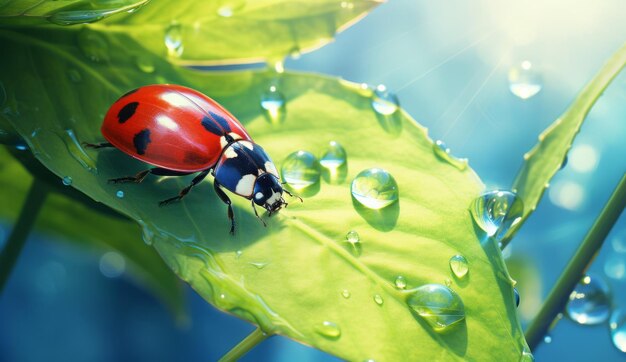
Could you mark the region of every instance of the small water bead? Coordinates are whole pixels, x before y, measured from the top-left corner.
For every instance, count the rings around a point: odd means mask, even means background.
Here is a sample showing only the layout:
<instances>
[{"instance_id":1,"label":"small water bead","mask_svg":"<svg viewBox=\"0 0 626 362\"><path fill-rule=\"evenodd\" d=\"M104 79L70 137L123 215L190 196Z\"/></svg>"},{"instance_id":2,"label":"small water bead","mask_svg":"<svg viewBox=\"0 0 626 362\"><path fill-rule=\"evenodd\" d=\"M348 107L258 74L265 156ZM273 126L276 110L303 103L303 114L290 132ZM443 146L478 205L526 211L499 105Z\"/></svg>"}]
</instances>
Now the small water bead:
<instances>
[{"instance_id":1,"label":"small water bead","mask_svg":"<svg viewBox=\"0 0 626 362\"><path fill-rule=\"evenodd\" d=\"M445 286L450 287L452 286L452 280L449 278L445 278L444 282Z\"/></svg>"},{"instance_id":2,"label":"small water bead","mask_svg":"<svg viewBox=\"0 0 626 362\"><path fill-rule=\"evenodd\" d=\"M470 210L474 220L479 227L486 232L488 236L495 236L496 241L504 238L511 227L521 220L524 208L522 200L514 193L508 191L496 190L484 193L472 202Z\"/></svg>"},{"instance_id":3,"label":"small water bead","mask_svg":"<svg viewBox=\"0 0 626 362\"><path fill-rule=\"evenodd\" d=\"M67 71L67 75L68 77L72 82L77 83L81 82L82 78L82 77L79 71L75 69L70 69Z\"/></svg>"},{"instance_id":4,"label":"small water bead","mask_svg":"<svg viewBox=\"0 0 626 362\"><path fill-rule=\"evenodd\" d=\"M341 293L342 297L346 299L349 299L351 295L352 294L348 291L350 290L344 289Z\"/></svg>"},{"instance_id":5,"label":"small water bead","mask_svg":"<svg viewBox=\"0 0 626 362\"><path fill-rule=\"evenodd\" d=\"M615 347L622 352L626 353L626 314L624 310L618 309L613 312L610 317L609 324L611 339Z\"/></svg>"},{"instance_id":6,"label":"small water bead","mask_svg":"<svg viewBox=\"0 0 626 362\"><path fill-rule=\"evenodd\" d=\"M93 173L97 173L96 163L86 152L82 147L75 134L73 130L69 129L65 129L63 133L57 135L62 139L70 154L82 167Z\"/></svg>"},{"instance_id":7,"label":"small water bead","mask_svg":"<svg viewBox=\"0 0 626 362\"><path fill-rule=\"evenodd\" d=\"M360 172L351 183L351 192L354 198L360 203L366 207L372 209L380 209L390 205L398 200L398 187L396 182L392 175L383 169L375 168L371 168Z\"/></svg>"},{"instance_id":8,"label":"small water bead","mask_svg":"<svg viewBox=\"0 0 626 362\"><path fill-rule=\"evenodd\" d=\"M609 287L603 279L595 276L585 276L577 285L574 290L570 295L569 300L565 309L566 315L573 321L585 325L595 325L605 322L609 317L611 310L611 299Z\"/></svg>"},{"instance_id":9,"label":"small water bead","mask_svg":"<svg viewBox=\"0 0 626 362\"><path fill-rule=\"evenodd\" d=\"M405 277L400 275L396 277L394 283L397 289L406 289L407 285L407 282Z\"/></svg>"},{"instance_id":10,"label":"small water bead","mask_svg":"<svg viewBox=\"0 0 626 362\"><path fill-rule=\"evenodd\" d=\"M341 331L340 327L336 323L328 321L324 321L322 324L316 327L316 332L321 335L327 338L332 339L336 339L340 337L341 335Z\"/></svg>"},{"instance_id":11,"label":"small water bead","mask_svg":"<svg viewBox=\"0 0 626 362\"><path fill-rule=\"evenodd\" d=\"M155 66L150 56L144 55L138 55L136 58L136 64L137 66L142 72L147 73L153 73L155 70Z\"/></svg>"},{"instance_id":12,"label":"small water bead","mask_svg":"<svg viewBox=\"0 0 626 362\"><path fill-rule=\"evenodd\" d=\"M250 262L249 264L255 267L255 268L260 270L265 268L269 263L263 262Z\"/></svg>"},{"instance_id":13,"label":"small water bead","mask_svg":"<svg viewBox=\"0 0 626 362\"><path fill-rule=\"evenodd\" d=\"M535 361L534 357L530 351L525 347L520 358L519 362L533 362Z\"/></svg>"},{"instance_id":14,"label":"small water bead","mask_svg":"<svg viewBox=\"0 0 626 362\"><path fill-rule=\"evenodd\" d=\"M120 190L119 189L116 193L116 197L122 199L120 198L124 198L125 194L124 191Z\"/></svg>"},{"instance_id":15,"label":"small water bead","mask_svg":"<svg viewBox=\"0 0 626 362\"><path fill-rule=\"evenodd\" d=\"M62 178L62 181L63 185L68 186L70 186L71 185L73 181L72 177L68 176L66 176Z\"/></svg>"},{"instance_id":16,"label":"small water bead","mask_svg":"<svg viewBox=\"0 0 626 362\"><path fill-rule=\"evenodd\" d=\"M460 170L466 170L468 163L468 159L460 159L455 157L450 154L450 150L444 142L440 140L438 140L433 143L433 150L436 156L441 159L449 163L455 167Z\"/></svg>"},{"instance_id":17,"label":"small water bead","mask_svg":"<svg viewBox=\"0 0 626 362\"><path fill-rule=\"evenodd\" d=\"M465 319L464 305L459 295L448 287L438 284L428 284L423 286L413 289L407 300L408 306L433 328L436 332L445 332L454 325Z\"/></svg>"},{"instance_id":18,"label":"small water bead","mask_svg":"<svg viewBox=\"0 0 626 362\"><path fill-rule=\"evenodd\" d=\"M168 56L177 58L181 56L184 50L184 47L182 33L182 27L180 23L172 22L165 31L165 36L164 41L167 51Z\"/></svg>"},{"instance_id":19,"label":"small water bead","mask_svg":"<svg viewBox=\"0 0 626 362\"><path fill-rule=\"evenodd\" d=\"M510 69L508 77L509 81L509 89L514 95L524 100L532 97L538 93L542 88L542 84L541 75L534 68L531 62L526 60Z\"/></svg>"},{"instance_id":20,"label":"small water bead","mask_svg":"<svg viewBox=\"0 0 626 362\"><path fill-rule=\"evenodd\" d=\"M347 233L345 239L346 237L346 242L350 243L351 244L355 244L360 242L360 237L358 233L358 232L352 230Z\"/></svg>"},{"instance_id":21,"label":"small water bead","mask_svg":"<svg viewBox=\"0 0 626 362\"><path fill-rule=\"evenodd\" d=\"M458 278L462 278L466 276L469 271L468 260L462 255L455 255L450 258L449 263L450 268L454 275Z\"/></svg>"},{"instance_id":22,"label":"small water bead","mask_svg":"<svg viewBox=\"0 0 626 362\"><path fill-rule=\"evenodd\" d=\"M374 110L378 113L386 116L394 114L399 108L399 100L395 94L387 90L386 86L382 85L383 84L377 86L372 95L371 104Z\"/></svg>"},{"instance_id":23,"label":"small water bead","mask_svg":"<svg viewBox=\"0 0 626 362\"><path fill-rule=\"evenodd\" d=\"M292 153L285 158L281 165L281 173L284 180L293 188L297 190L300 190L319 182L320 176L320 165L316 157L309 152L300 150Z\"/></svg>"},{"instance_id":24,"label":"small water bead","mask_svg":"<svg viewBox=\"0 0 626 362\"><path fill-rule=\"evenodd\" d=\"M236 253L236 258L238 259L242 256L243 252L242 250L237 250Z\"/></svg>"},{"instance_id":25,"label":"small water bead","mask_svg":"<svg viewBox=\"0 0 626 362\"><path fill-rule=\"evenodd\" d=\"M260 102L261 107L264 112L266 117L273 123L277 123L282 121L284 117L286 108L286 100L284 96L278 89L275 85L271 85L267 91L262 94Z\"/></svg>"},{"instance_id":26,"label":"small water bead","mask_svg":"<svg viewBox=\"0 0 626 362\"><path fill-rule=\"evenodd\" d=\"M321 166L327 169L331 170L335 170L341 167L346 164L347 158L347 154L345 150L340 143L334 141L330 141L327 150L321 158L319 162Z\"/></svg>"},{"instance_id":27,"label":"small water bead","mask_svg":"<svg viewBox=\"0 0 626 362\"><path fill-rule=\"evenodd\" d=\"M519 292L516 288L513 289L514 293L514 297L516 305L516 307L519 307L520 301L521 300Z\"/></svg>"},{"instance_id":28,"label":"small water bead","mask_svg":"<svg viewBox=\"0 0 626 362\"><path fill-rule=\"evenodd\" d=\"M373 297L374 302L378 305L381 306L384 304L384 300L382 296L378 294L375 294Z\"/></svg>"},{"instance_id":29,"label":"small water bead","mask_svg":"<svg viewBox=\"0 0 626 362\"><path fill-rule=\"evenodd\" d=\"M107 40L100 34L87 28L85 28L79 32L77 38L79 47L85 57L91 61L96 62L103 62L109 60L109 48Z\"/></svg>"}]
</instances>

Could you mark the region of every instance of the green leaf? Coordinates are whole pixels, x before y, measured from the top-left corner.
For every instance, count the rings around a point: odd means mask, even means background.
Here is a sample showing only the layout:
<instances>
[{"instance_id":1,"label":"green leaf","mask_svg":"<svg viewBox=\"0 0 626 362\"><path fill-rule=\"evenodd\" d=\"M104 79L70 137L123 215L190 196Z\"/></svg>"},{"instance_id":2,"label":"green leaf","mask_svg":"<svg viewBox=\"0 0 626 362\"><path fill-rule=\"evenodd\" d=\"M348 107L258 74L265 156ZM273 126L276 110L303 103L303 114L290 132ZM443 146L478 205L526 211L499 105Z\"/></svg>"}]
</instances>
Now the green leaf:
<instances>
[{"instance_id":1,"label":"green leaf","mask_svg":"<svg viewBox=\"0 0 626 362\"><path fill-rule=\"evenodd\" d=\"M504 243L508 242L519 228L536 208L550 180L560 170L565 158L589 111L606 88L626 64L626 44L614 54L599 72L586 86L566 111L549 127L539 136L539 142L524 157L525 161L514 182L512 188L522 200L524 204L524 211L521 221L515 225L509 233Z\"/></svg>"},{"instance_id":2,"label":"green leaf","mask_svg":"<svg viewBox=\"0 0 626 362\"><path fill-rule=\"evenodd\" d=\"M122 34L96 33L108 47L109 64L86 60L82 50L74 46L75 31L46 31L48 42L41 41L41 33L35 30L3 31L0 37L11 57L0 58L0 75L10 101L4 113L45 165L59 176L72 176L73 186L141 223L145 234L173 270L214 306L257 324L268 333L279 333L348 360L518 360L526 344L517 318L511 281L497 246L491 241L480 244L468 208L484 187L470 167L435 149L425 130L400 110L387 118L372 111L371 92L351 83L316 75L262 72L204 73L174 66L141 50L141 45ZM268 225L265 229L254 215L248 200L232 195L238 234L230 237L226 208L213 191L209 179L197 186L181 203L159 208L158 201L175 195L191 178L150 177L141 185L109 185L107 179L134 174L147 166L116 150L84 151L68 135L67 129L81 141L102 142L99 129L102 116L112 102L129 89L153 82L169 82L193 87L218 100L237 116L257 142L280 164L289 153L302 149L321 155L331 140L339 141L348 152L347 179L335 184L319 181L303 192L304 203L291 198L289 207L272 217L262 216ZM448 281L465 305L466 319L442 333L435 332L425 320L413 313L406 303L411 292L394 288L394 279L401 274L410 288ZM392 174L399 187L400 201L376 212L359 205L350 194L350 181L361 169L381 166ZM273 84L288 99L284 122L268 122L259 105L260 96ZM451 273L448 260L457 253L466 256L471 272L459 280ZM131 56L145 56L156 69L150 74L138 70ZM362 245L359 253L344 241L347 231L358 231ZM324 330L324 322L334 322L341 332ZM67 76L69 70L79 71L80 78ZM125 192L123 200L114 196L119 189ZM344 289L350 293L349 298L342 296Z\"/></svg>"},{"instance_id":3,"label":"green leaf","mask_svg":"<svg viewBox=\"0 0 626 362\"><path fill-rule=\"evenodd\" d=\"M95 22L115 14L135 11L142 6L146 4L149 0L102 0L96 1L74 0L2 0L0 3L0 23L5 24L46 24L52 23L62 25L66 25Z\"/></svg>"},{"instance_id":4,"label":"green leaf","mask_svg":"<svg viewBox=\"0 0 626 362\"><path fill-rule=\"evenodd\" d=\"M122 216L110 211L98 212L104 208L70 187L63 187L58 177L54 177L53 192L48 198L38 219L37 227L56 236L60 239L94 251L115 250L121 253L128 262L128 275L140 285L146 287L163 301L181 323L186 319L185 302L182 288L177 278L168 268L156 252L140 241L141 231L136 224ZM4 147L0 147L0 197L3 201L0 205L0 216L12 220L16 218L31 181L32 177L7 151ZM17 156L41 179L50 180L52 174L27 155L27 151L21 151L22 154Z\"/></svg>"}]
</instances>

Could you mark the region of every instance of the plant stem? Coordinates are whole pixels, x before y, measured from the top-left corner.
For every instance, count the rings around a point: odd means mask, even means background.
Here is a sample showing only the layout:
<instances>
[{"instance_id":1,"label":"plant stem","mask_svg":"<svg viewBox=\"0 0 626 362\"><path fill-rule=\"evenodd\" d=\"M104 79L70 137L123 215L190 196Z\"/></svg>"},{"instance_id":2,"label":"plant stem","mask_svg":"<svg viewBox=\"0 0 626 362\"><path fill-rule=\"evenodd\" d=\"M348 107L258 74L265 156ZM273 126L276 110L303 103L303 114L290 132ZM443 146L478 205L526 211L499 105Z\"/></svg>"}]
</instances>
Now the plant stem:
<instances>
[{"instance_id":1,"label":"plant stem","mask_svg":"<svg viewBox=\"0 0 626 362\"><path fill-rule=\"evenodd\" d=\"M255 330L239 343L234 347L225 355L218 362L227 362L236 361L248 352L257 345L265 340L269 335L265 334L260 328L256 328Z\"/></svg>"},{"instance_id":2,"label":"plant stem","mask_svg":"<svg viewBox=\"0 0 626 362\"><path fill-rule=\"evenodd\" d=\"M16 222L7 240L5 247L0 253L0 296L4 287L19 256L22 249L48 193L48 186L42 182L34 179L31 185L28 195Z\"/></svg>"},{"instance_id":3,"label":"plant stem","mask_svg":"<svg viewBox=\"0 0 626 362\"><path fill-rule=\"evenodd\" d=\"M622 178L605 206L587 234L581 244L561 275L547 298L540 311L528 327L525 334L528 345L532 350L542 341L550 326L558 314L563 310L572 291L583 275L599 251L606 237L626 206L626 173Z\"/></svg>"}]
</instances>

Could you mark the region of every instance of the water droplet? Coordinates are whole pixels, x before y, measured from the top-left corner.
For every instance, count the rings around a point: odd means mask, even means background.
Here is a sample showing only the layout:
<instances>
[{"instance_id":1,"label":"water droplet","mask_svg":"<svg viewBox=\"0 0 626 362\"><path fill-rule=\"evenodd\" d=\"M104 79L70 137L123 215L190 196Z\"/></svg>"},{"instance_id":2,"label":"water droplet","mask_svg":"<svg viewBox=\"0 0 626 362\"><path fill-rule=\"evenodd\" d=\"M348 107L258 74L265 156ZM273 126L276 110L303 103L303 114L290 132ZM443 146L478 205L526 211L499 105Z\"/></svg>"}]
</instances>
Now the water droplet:
<instances>
[{"instance_id":1,"label":"water droplet","mask_svg":"<svg viewBox=\"0 0 626 362\"><path fill-rule=\"evenodd\" d=\"M101 62L109 60L109 49L107 40L102 35L97 32L85 28L79 32L77 38L79 47L86 58L94 62Z\"/></svg>"},{"instance_id":2,"label":"water droplet","mask_svg":"<svg viewBox=\"0 0 626 362\"><path fill-rule=\"evenodd\" d=\"M152 245L154 241L155 235L153 230L142 220L138 220L138 222L142 228L142 238L145 244L148 245Z\"/></svg>"},{"instance_id":3,"label":"water droplet","mask_svg":"<svg viewBox=\"0 0 626 362\"><path fill-rule=\"evenodd\" d=\"M357 231L349 231L346 235L346 240L348 243L355 244L360 242L360 237Z\"/></svg>"},{"instance_id":4,"label":"water droplet","mask_svg":"<svg viewBox=\"0 0 626 362\"><path fill-rule=\"evenodd\" d=\"M542 83L541 76L535 69L530 61L526 60L510 69L508 77L509 81L509 88L512 93L518 97L525 100L530 98L537 94L542 88Z\"/></svg>"},{"instance_id":5,"label":"water droplet","mask_svg":"<svg viewBox=\"0 0 626 362\"><path fill-rule=\"evenodd\" d=\"M94 160L90 158L86 151L82 147L72 129L66 129L63 133L58 135L60 136L67 148L71 156L82 166L89 171L93 173L97 173L96 165Z\"/></svg>"},{"instance_id":6,"label":"water droplet","mask_svg":"<svg viewBox=\"0 0 626 362\"><path fill-rule=\"evenodd\" d=\"M237 250L236 253L236 258L238 259L242 256L243 252L242 250Z\"/></svg>"},{"instance_id":7,"label":"water droplet","mask_svg":"<svg viewBox=\"0 0 626 362\"><path fill-rule=\"evenodd\" d=\"M356 200L366 207L372 209L380 209L390 205L398 200L398 187L396 182L392 175L383 169L374 168L370 168L359 173L352 182L351 187L351 193Z\"/></svg>"},{"instance_id":8,"label":"water droplet","mask_svg":"<svg viewBox=\"0 0 626 362\"><path fill-rule=\"evenodd\" d=\"M50 22L59 25L68 25L88 23L96 22L105 18L111 10L105 11L101 10L97 10L89 11L81 10L79 11L60 11L55 13L46 19Z\"/></svg>"},{"instance_id":9,"label":"water droplet","mask_svg":"<svg viewBox=\"0 0 626 362\"><path fill-rule=\"evenodd\" d=\"M519 361L520 362L533 362L535 361L534 357L530 351L529 351L525 346Z\"/></svg>"},{"instance_id":10,"label":"water droplet","mask_svg":"<svg viewBox=\"0 0 626 362\"><path fill-rule=\"evenodd\" d=\"M296 45L290 50L289 55L291 58L295 60L300 58L302 53L301 52L300 48Z\"/></svg>"},{"instance_id":11,"label":"water droplet","mask_svg":"<svg viewBox=\"0 0 626 362\"><path fill-rule=\"evenodd\" d=\"M309 152L300 150L292 153L286 157L281 166L281 173L284 180L286 182L293 188L297 190L300 190L319 182L320 176L320 166L316 157Z\"/></svg>"},{"instance_id":12,"label":"water droplet","mask_svg":"<svg viewBox=\"0 0 626 362\"><path fill-rule=\"evenodd\" d=\"M228 18L234 16L238 11L242 10L245 4L245 0L228 0L223 2L221 6L218 8L217 13L219 16Z\"/></svg>"},{"instance_id":13,"label":"water droplet","mask_svg":"<svg viewBox=\"0 0 626 362\"><path fill-rule=\"evenodd\" d=\"M449 278L445 278L444 282L445 286L449 287L449 289L452 285L452 280Z\"/></svg>"},{"instance_id":14,"label":"water droplet","mask_svg":"<svg viewBox=\"0 0 626 362\"><path fill-rule=\"evenodd\" d=\"M342 1L340 5L342 9L354 9L355 6L353 1Z\"/></svg>"},{"instance_id":15,"label":"water droplet","mask_svg":"<svg viewBox=\"0 0 626 362\"><path fill-rule=\"evenodd\" d=\"M552 337L549 335L545 335L544 338L544 343L549 344L552 342Z\"/></svg>"},{"instance_id":16,"label":"water droplet","mask_svg":"<svg viewBox=\"0 0 626 362\"><path fill-rule=\"evenodd\" d=\"M138 55L136 58L136 64L137 66L142 72L147 73L152 73L155 71L155 67L153 62L151 58L147 55Z\"/></svg>"},{"instance_id":17,"label":"water droplet","mask_svg":"<svg viewBox=\"0 0 626 362\"><path fill-rule=\"evenodd\" d=\"M120 190L119 189L116 193L116 197L120 198L124 198L125 194L124 195L124 191Z\"/></svg>"},{"instance_id":18,"label":"water droplet","mask_svg":"<svg viewBox=\"0 0 626 362\"><path fill-rule=\"evenodd\" d=\"M453 166L460 170L466 170L468 163L467 159L460 159L455 157L450 154L450 150L447 146L443 141L438 140L433 143L433 150L436 156L441 159L447 162Z\"/></svg>"},{"instance_id":19,"label":"water droplet","mask_svg":"<svg viewBox=\"0 0 626 362\"><path fill-rule=\"evenodd\" d=\"M28 150L28 147L26 143L22 140L19 141L14 145L15 149L20 150L18 151L23 151Z\"/></svg>"},{"instance_id":20,"label":"water droplet","mask_svg":"<svg viewBox=\"0 0 626 362\"><path fill-rule=\"evenodd\" d=\"M103 254L100 259L99 266L100 271L105 277L110 278L115 278L119 277L124 273L126 266L126 261L124 257L119 253L114 251L110 251Z\"/></svg>"},{"instance_id":21,"label":"water droplet","mask_svg":"<svg viewBox=\"0 0 626 362\"><path fill-rule=\"evenodd\" d=\"M384 304L384 300L382 296L378 294L375 294L373 297L373 299L377 305L382 305Z\"/></svg>"},{"instance_id":22,"label":"water droplet","mask_svg":"<svg viewBox=\"0 0 626 362\"><path fill-rule=\"evenodd\" d=\"M177 58L181 56L184 50L183 40L182 33L182 27L180 23L174 22L168 26L165 32L165 36L164 40L167 51L168 56Z\"/></svg>"},{"instance_id":23,"label":"water droplet","mask_svg":"<svg viewBox=\"0 0 626 362\"><path fill-rule=\"evenodd\" d=\"M437 284L428 284L423 286L413 289L411 294L409 294L407 301L408 306L433 328L436 332L445 332L452 326L464 320L465 316L464 306L460 297L451 289L443 285Z\"/></svg>"},{"instance_id":24,"label":"water droplet","mask_svg":"<svg viewBox=\"0 0 626 362\"><path fill-rule=\"evenodd\" d=\"M611 310L611 299L609 287L604 280L598 277L588 275L582 278L570 295L569 300L565 309L566 315L573 321L585 325L595 325L605 322L609 317Z\"/></svg>"},{"instance_id":25,"label":"water droplet","mask_svg":"<svg viewBox=\"0 0 626 362\"><path fill-rule=\"evenodd\" d=\"M324 321L322 324L316 327L316 332L321 335L327 338L332 339L336 339L340 337L341 335L341 329L336 323L328 321Z\"/></svg>"},{"instance_id":26,"label":"water droplet","mask_svg":"<svg viewBox=\"0 0 626 362\"><path fill-rule=\"evenodd\" d=\"M70 80L75 83L79 83L82 79L82 77L79 71L75 69L70 69L67 71L67 75Z\"/></svg>"},{"instance_id":27,"label":"water droplet","mask_svg":"<svg viewBox=\"0 0 626 362\"><path fill-rule=\"evenodd\" d=\"M521 199L513 192L497 190L484 193L474 200L470 208L473 218L477 225L490 236L495 236L496 240L501 240L506 236L511 227L521 220L523 213L523 204Z\"/></svg>"},{"instance_id":28,"label":"water droplet","mask_svg":"<svg viewBox=\"0 0 626 362\"><path fill-rule=\"evenodd\" d=\"M396 95L388 90L383 84L377 86L373 93L372 97L371 104L374 110L378 113L386 116L394 114L399 108L399 101Z\"/></svg>"},{"instance_id":29,"label":"water droplet","mask_svg":"<svg viewBox=\"0 0 626 362\"><path fill-rule=\"evenodd\" d=\"M462 278L466 276L469 270L468 262L466 258L462 255L455 255L450 258L449 263L450 268L454 275L458 278Z\"/></svg>"},{"instance_id":30,"label":"water droplet","mask_svg":"<svg viewBox=\"0 0 626 362\"><path fill-rule=\"evenodd\" d=\"M72 177L68 176L66 176L62 178L62 181L63 185L68 186L70 186L72 183L73 182Z\"/></svg>"},{"instance_id":31,"label":"water droplet","mask_svg":"<svg viewBox=\"0 0 626 362\"><path fill-rule=\"evenodd\" d=\"M394 283L397 289L406 289L407 285L407 282L405 277L400 275L396 277Z\"/></svg>"},{"instance_id":32,"label":"water droplet","mask_svg":"<svg viewBox=\"0 0 626 362\"><path fill-rule=\"evenodd\" d=\"M249 264L255 267L255 268L260 270L266 267L269 263L263 262L250 262Z\"/></svg>"},{"instance_id":33,"label":"water droplet","mask_svg":"<svg viewBox=\"0 0 626 362\"><path fill-rule=\"evenodd\" d=\"M346 298L344 299L349 299L351 295L351 293L346 289L344 289L341 293L342 297Z\"/></svg>"},{"instance_id":34,"label":"water droplet","mask_svg":"<svg viewBox=\"0 0 626 362\"><path fill-rule=\"evenodd\" d=\"M283 121L286 113L286 101L284 96L278 89L275 85L272 85L267 91L262 94L260 104L265 116L270 123L279 123Z\"/></svg>"},{"instance_id":35,"label":"water droplet","mask_svg":"<svg viewBox=\"0 0 626 362\"><path fill-rule=\"evenodd\" d=\"M338 142L334 141L330 141L327 150L324 154L319 161L322 167L331 170L335 170L342 166L346 163L347 159L347 154L344 148Z\"/></svg>"},{"instance_id":36,"label":"water droplet","mask_svg":"<svg viewBox=\"0 0 626 362\"><path fill-rule=\"evenodd\" d=\"M613 312L610 318L609 325L611 336L612 341L615 347L619 350L626 353L626 313L621 309Z\"/></svg>"},{"instance_id":37,"label":"water droplet","mask_svg":"<svg viewBox=\"0 0 626 362\"><path fill-rule=\"evenodd\" d=\"M516 287L512 290L514 291L514 296L516 307L519 307L520 301L521 300L519 292Z\"/></svg>"}]
</instances>

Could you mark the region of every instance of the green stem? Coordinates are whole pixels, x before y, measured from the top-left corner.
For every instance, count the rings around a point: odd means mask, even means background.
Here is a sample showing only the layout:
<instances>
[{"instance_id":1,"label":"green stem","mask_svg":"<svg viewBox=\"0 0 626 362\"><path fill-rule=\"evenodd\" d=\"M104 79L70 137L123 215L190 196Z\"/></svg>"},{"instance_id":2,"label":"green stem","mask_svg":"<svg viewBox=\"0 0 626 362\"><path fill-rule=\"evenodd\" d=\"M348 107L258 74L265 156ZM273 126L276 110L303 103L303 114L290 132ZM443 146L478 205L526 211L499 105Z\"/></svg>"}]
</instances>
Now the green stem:
<instances>
[{"instance_id":1,"label":"green stem","mask_svg":"<svg viewBox=\"0 0 626 362\"><path fill-rule=\"evenodd\" d=\"M528 327L525 334L528 345L532 350L542 341L550 326L558 314L562 312L571 293L599 251L606 237L626 206L626 173L621 180L581 244L561 275L556 284L548 296L540 311Z\"/></svg>"},{"instance_id":2,"label":"green stem","mask_svg":"<svg viewBox=\"0 0 626 362\"><path fill-rule=\"evenodd\" d=\"M248 352L257 345L265 340L269 336L263 332L262 332L260 328L257 328L249 335L234 347L225 355L218 362L227 362L236 361Z\"/></svg>"},{"instance_id":3,"label":"green stem","mask_svg":"<svg viewBox=\"0 0 626 362\"><path fill-rule=\"evenodd\" d=\"M48 186L42 182L34 179L19 216L7 240L6 246L0 253L0 295L4 287L19 256L22 249L48 193Z\"/></svg>"}]
</instances>

